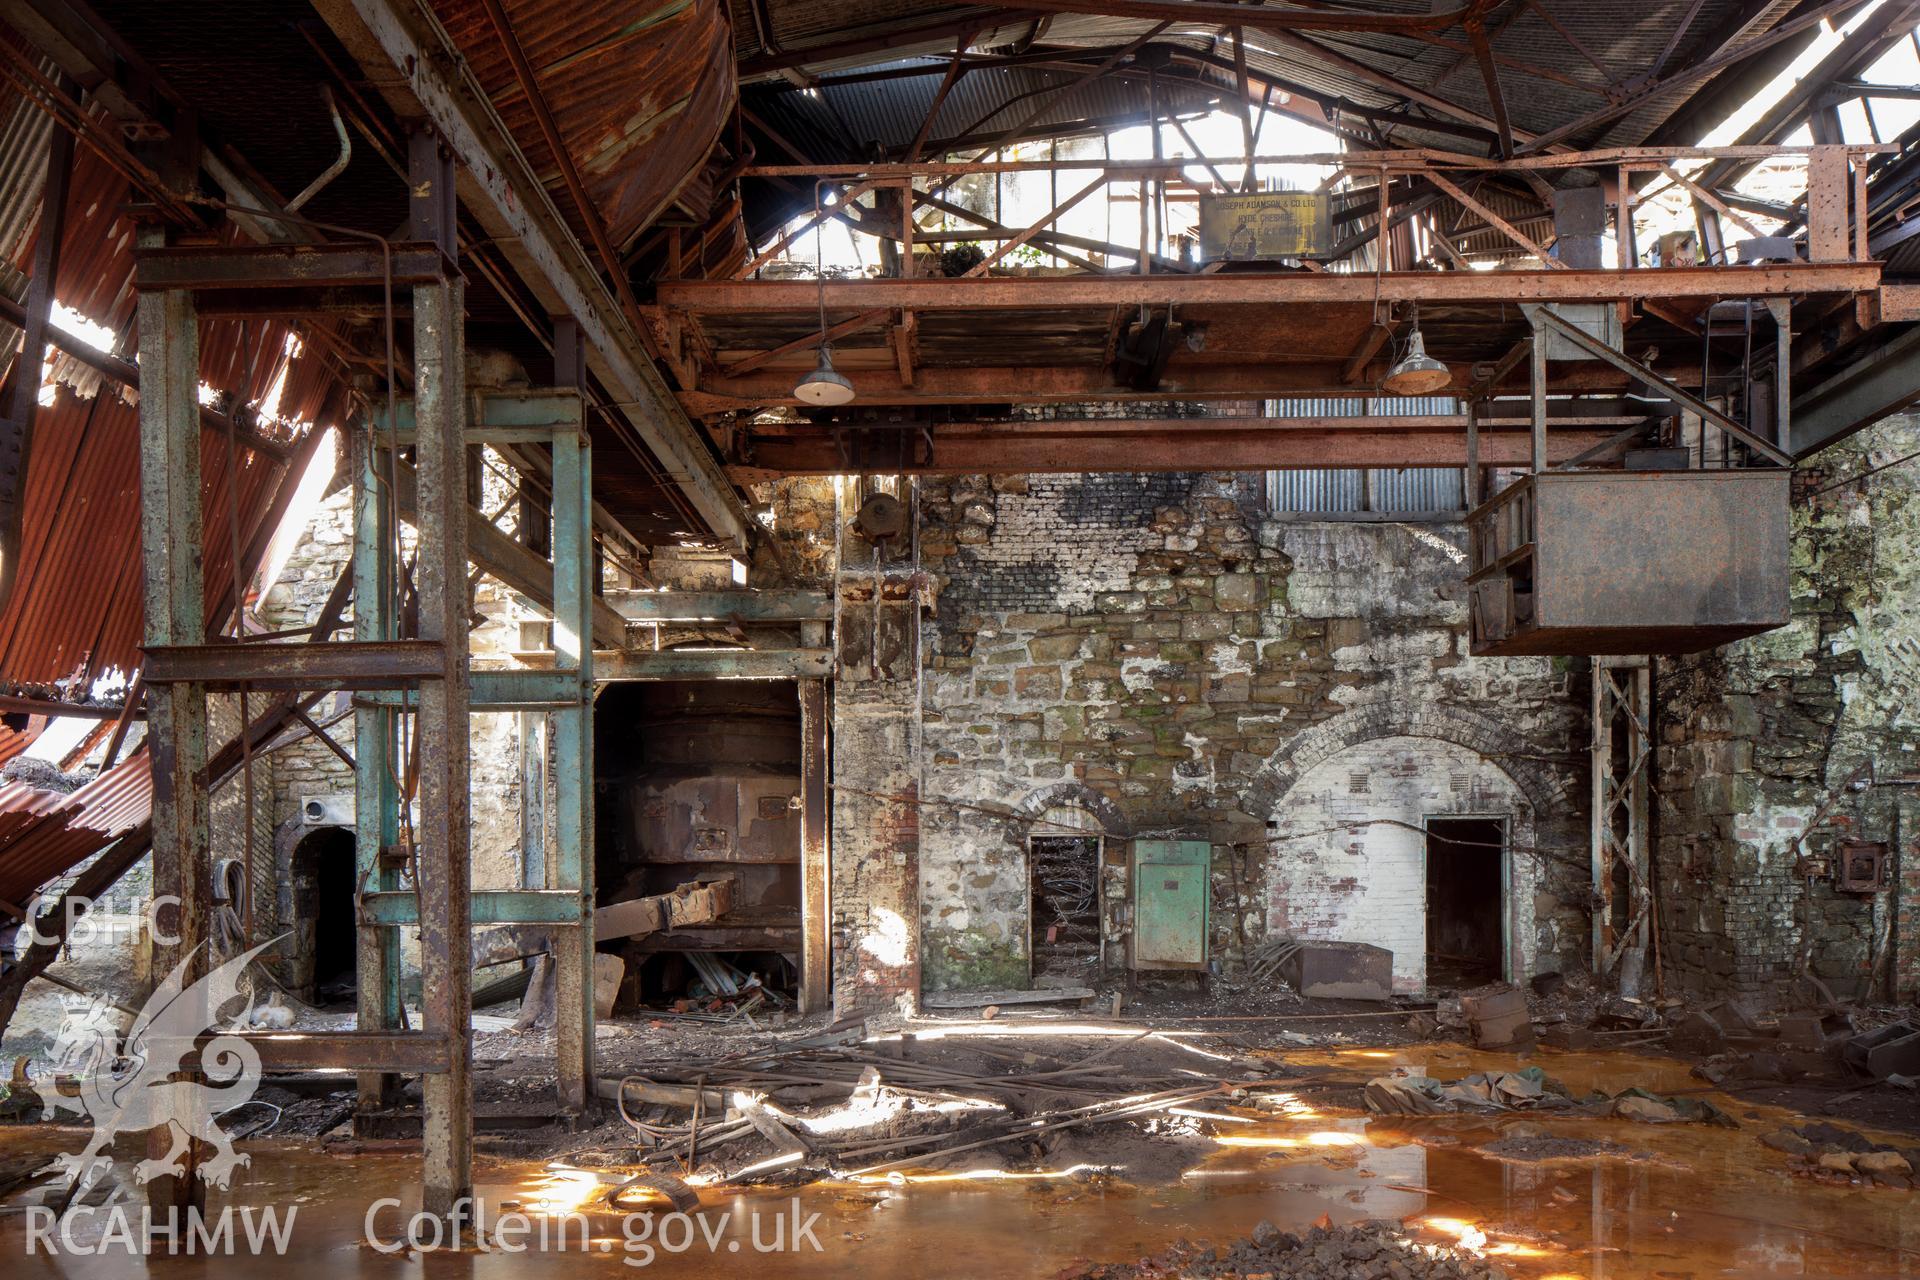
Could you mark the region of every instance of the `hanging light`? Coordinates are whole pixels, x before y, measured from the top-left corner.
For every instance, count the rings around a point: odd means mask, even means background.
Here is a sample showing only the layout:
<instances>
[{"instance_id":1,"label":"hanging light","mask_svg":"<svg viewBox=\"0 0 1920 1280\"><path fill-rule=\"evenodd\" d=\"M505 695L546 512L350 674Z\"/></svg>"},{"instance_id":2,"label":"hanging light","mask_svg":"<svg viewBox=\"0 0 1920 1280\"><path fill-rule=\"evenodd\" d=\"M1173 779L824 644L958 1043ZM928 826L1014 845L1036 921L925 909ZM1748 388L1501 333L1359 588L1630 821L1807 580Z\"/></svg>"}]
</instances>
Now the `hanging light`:
<instances>
[{"instance_id":1,"label":"hanging light","mask_svg":"<svg viewBox=\"0 0 1920 1280\"><path fill-rule=\"evenodd\" d=\"M855 398L855 390L850 380L833 368L829 347L823 343L818 350L818 358L815 368L800 379L794 390L795 398L815 406L835 406L847 404Z\"/></svg>"},{"instance_id":2,"label":"hanging light","mask_svg":"<svg viewBox=\"0 0 1920 1280\"><path fill-rule=\"evenodd\" d=\"M818 286L820 335L817 361L814 369L802 377L794 388L794 397L809 405L827 407L847 404L855 398L855 390L850 380L833 368L825 314L823 252L820 220L821 214L820 183L816 182L815 196L816 202L814 234L816 243L816 275Z\"/></svg>"},{"instance_id":3,"label":"hanging light","mask_svg":"<svg viewBox=\"0 0 1920 1280\"><path fill-rule=\"evenodd\" d=\"M1449 385L1452 380L1451 372L1445 364L1427 354L1416 317L1410 333L1406 353L1392 367L1383 380L1381 388L1398 395L1423 395L1435 392Z\"/></svg>"}]
</instances>

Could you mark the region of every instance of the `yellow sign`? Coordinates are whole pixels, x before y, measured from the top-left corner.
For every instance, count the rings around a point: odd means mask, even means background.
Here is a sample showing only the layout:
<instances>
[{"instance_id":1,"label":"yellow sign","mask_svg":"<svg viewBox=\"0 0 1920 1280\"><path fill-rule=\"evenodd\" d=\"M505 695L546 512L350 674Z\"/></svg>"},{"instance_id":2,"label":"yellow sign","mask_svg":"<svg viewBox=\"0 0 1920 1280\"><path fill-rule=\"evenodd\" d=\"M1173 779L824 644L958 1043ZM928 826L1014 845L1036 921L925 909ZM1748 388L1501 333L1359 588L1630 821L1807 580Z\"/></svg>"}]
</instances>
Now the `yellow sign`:
<instances>
[{"instance_id":1,"label":"yellow sign","mask_svg":"<svg viewBox=\"0 0 1920 1280\"><path fill-rule=\"evenodd\" d=\"M1201 196L1199 204L1199 225L1202 259L1208 261L1248 261L1324 257L1332 251L1328 196L1324 194L1305 192L1268 192L1243 195Z\"/></svg>"}]
</instances>

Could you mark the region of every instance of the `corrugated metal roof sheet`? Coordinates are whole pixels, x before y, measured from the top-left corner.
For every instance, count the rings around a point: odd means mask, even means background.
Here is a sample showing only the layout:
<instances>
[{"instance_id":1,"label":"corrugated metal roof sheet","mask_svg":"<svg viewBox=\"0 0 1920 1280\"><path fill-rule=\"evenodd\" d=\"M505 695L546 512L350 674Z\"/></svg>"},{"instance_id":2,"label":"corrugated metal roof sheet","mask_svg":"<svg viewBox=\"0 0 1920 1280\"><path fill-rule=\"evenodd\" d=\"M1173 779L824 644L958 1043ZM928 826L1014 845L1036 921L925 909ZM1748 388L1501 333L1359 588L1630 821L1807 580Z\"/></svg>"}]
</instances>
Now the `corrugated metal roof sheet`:
<instances>
[{"instance_id":1,"label":"corrugated metal roof sheet","mask_svg":"<svg viewBox=\"0 0 1920 1280\"><path fill-rule=\"evenodd\" d=\"M40 791L18 782L0 786L0 898L21 904L47 882L150 819L153 792L148 757L143 749L70 794Z\"/></svg>"},{"instance_id":2,"label":"corrugated metal roof sheet","mask_svg":"<svg viewBox=\"0 0 1920 1280\"><path fill-rule=\"evenodd\" d=\"M1408 102L1407 93L1338 65L1342 57L1491 119L1490 96L1458 27L1433 34L1445 47L1408 35L1378 32L1314 32L1305 37L1329 51L1324 57L1275 35L1248 28L1245 35L1251 73L1320 97L1384 109ZM1504 96L1514 127L1526 133L1547 132L1609 103L1607 77L1532 5L1510 6L1490 26ZM795 55L859 35L961 23L995 11L972 6L874 0L760 0L771 19L773 42L780 54ZM1693 7L1691 0L1661 0L1632 5L1605 5L1543 0L1555 18L1623 84L1647 73ZM1710 81L1696 80L1654 96L1615 120L1598 125L1576 141L1596 145L1640 142ZM1058 13L1045 23L1045 44L1087 47L1123 43L1150 29L1148 21ZM1742 0L1704 0L1666 66L1670 72L1705 50L1716 50L1750 7ZM927 30L885 50L808 62L809 71L870 65L890 59L951 52L952 36ZM733 0L736 55L743 61L764 55L751 0ZM1218 26L1177 22L1160 39L1210 53L1224 48ZM1414 121L1431 110L1422 106L1393 140L1393 146L1459 146L1458 136L1445 130L1421 130ZM1794 0L1773 0L1740 43L1755 41L1795 7ZM1030 29L1024 20L987 29L975 47L1012 41ZM1424 0L1380 0L1369 9L1422 15L1432 11ZM1558 81L1555 76L1591 87L1583 90Z\"/></svg>"},{"instance_id":3,"label":"corrugated metal roof sheet","mask_svg":"<svg viewBox=\"0 0 1920 1280\"><path fill-rule=\"evenodd\" d=\"M39 690L61 682L77 693L101 675L137 666L142 624L139 539L139 438L137 409L85 367L56 361L54 402L40 409L27 470L20 575L0 614L0 687ZM56 298L120 334L130 332L136 301L131 284L132 228L119 213L127 198L126 182L88 148L78 148L72 176ZM202 377L209 385L235 390L248 402L263 397L285 365L286 325L264 322L208 321L201 328ZM204 578L210 603L227 595L232 571L227 521L234 508L225 439L209 432L203 438ZM318 351L309 351L289 368L281 409L291 419L312 420L334 381ZM243 450L239 453L238 509L244 543L268 508L279 468L272 460ZM23 263L31 252L31 237L19 249Z\"/></svg>"},{"instance_id":4,"label":"corrugated metal roof sheet","mask_svg":"<svg viewBox=\"0 0 1920 1280\"><path fill-rule=\"evenodd\" d=\"M638 5L607 0L501 0L516 37L536 75L542 95L615 245L621 244L643 227L700 169L730 117L735 98L731 40L725 10L719 0L660 0ZM480 0L434 0L435 11L561 209L568 210L584 243L592 243L564 187L557 159L547 147L532 107L520 89L504 46Z\"/></svg>"},{"instance_id":5,"label":"corrugated metal roof sheet","mask_svg":"<svg viewBox=\"0 0 1920 1280\"><path fill-rule=\"evenodd\" d=\"M752 109L782 135L814 154L869 159L868 145L875 142L895 153L912 144L947 72L945 62L930 62L917 74L891 79L838 84L828 81L809 89L763 89L753 96ZM958 79L943 102L928 142L968 138L988 138L1017 124L1050 92L1073 84L1076 72L1013 67L973 70ZM1150 87L1142 77L1106 77L1070 89L1048 103L1034 123L1066 131L1087 123L1110 127L1147 119ZM1159 85L1160 101L1183 115L1204 114L1221 95L1218 87L1169 78Z\"/></svg>"},{"instance_id":6,"label":"corrugated metal roof sheet","mask_svg":"<svg viewBox=\"0 0 1920 1280\"><path fill-rule=\"evenodd\" d=\"M114 669L129 674L138 663L142 626L139 489L140 448L137 410L109 393L84 401L63 387L40 413L28 474L22 553L18 581L0 613L0 682L11 688L36 688L61 683L76 694ZM223 437L203 433L203 571L208 602L219 601L229 590L232 561L227 521L234 505ZM267 508L279 469L271 460L242 451L238 479L243 542Z\"/></svg>"}]
</instances>

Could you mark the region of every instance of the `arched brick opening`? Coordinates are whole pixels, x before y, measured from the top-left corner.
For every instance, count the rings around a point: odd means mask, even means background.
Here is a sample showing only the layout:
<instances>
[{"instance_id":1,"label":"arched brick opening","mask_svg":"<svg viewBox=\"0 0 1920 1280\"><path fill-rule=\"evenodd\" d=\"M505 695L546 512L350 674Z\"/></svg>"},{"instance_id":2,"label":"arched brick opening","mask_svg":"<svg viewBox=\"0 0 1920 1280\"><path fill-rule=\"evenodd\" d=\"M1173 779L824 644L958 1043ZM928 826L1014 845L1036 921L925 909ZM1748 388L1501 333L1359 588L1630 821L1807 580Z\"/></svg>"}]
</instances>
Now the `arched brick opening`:
<instances>
[{"instance_id":1,"label":"arched brick opening","mask_svg":"<svg viewBox=\"0 0 1920 1280\"><path fill-rule=\"evenodd\" d=\"M1305 731L1280 746L1248 780L1244 812L1254 816L1269 815L1301 776L1322 762L1355 745L1386 737L1435 738L1473 751L1495 763L1517 786L1537 814L1572 801L1563 780L1534 761L1513 758L1507 751L1521 736L1484 715L1458 708L1379 702L1356 706Z\"/></svg>"},{"instance_id":2,"label":"arched brick opening","mask_svg":"<svg viewBox=\"0 0 1920 1280\"><path fill-rule=\"evenodd\" d=\"M1079 781L1062 781L1033 791L1013 807L1017 820L1011 839L1021 843L1032 831L1032 827L1050 810L1058 808L1079 808L1090 814L1097 820L1103 834L1112 838L1127 838L1130 834L1130 826L1123 811L1111 798Z\"/></svg>"},{"instance_id":3,"label":"arched brick opening","mask_svg":"<svg viewBox=\"0 0 1920 1280\"><path fill-rule=\"evenodd\" d=\"M1264 764L1249 783L1246 812L1269 819L1269 833L1278 841L1267 855L1262 881L1267 926L1306 936L1386 944L1386 921L1418 917L1425 929L1423 836L1411 829L1436 816L1506 814L1508 848L1521 851L1535 847L1539 822L1573 803L1565 780L1536 763L1509 755L1518 736L1485 716L1453 708L1413 707L1380 703L1355 708L1295 737ZM1438 775L1421 800L1379 798L1367 817L1325 812L1329 770L1338 773L1343 758L1400 750L1421 739L1433 742L1435 759L1409 756L1392 767ZM1542 870L1522 851L1507 856L1505 929L1511 977L1524 980L1536 961L1534 895ZM1396 939L1395 985L1414 990L1425 983L1425 955L1401 957L1399 950L1421 943L1413 936ZM1480 772L1492 786L1471 785L1469 798L1446 795L1447 778ZM1336 881L1367 900L1359 906L1337 907ZM1352 834L1327 838L1324 831L1354 821ZM1303 829L1298 844L1289 830L1296 825ZM1295 795L1304 780L1310 795Z\"/></svg>"}]
</instances>

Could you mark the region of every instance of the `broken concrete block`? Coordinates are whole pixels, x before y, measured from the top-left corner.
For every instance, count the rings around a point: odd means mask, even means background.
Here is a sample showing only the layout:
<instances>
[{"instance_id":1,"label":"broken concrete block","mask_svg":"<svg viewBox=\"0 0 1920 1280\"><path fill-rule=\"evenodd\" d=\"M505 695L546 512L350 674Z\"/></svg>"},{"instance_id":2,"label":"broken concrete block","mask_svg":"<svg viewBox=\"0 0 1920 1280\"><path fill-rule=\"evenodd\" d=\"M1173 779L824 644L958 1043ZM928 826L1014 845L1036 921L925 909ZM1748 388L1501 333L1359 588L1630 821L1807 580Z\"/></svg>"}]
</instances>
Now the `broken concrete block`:
<instances>
[{"instance_id":1,"label":"broken concrete block","mask_svg":"<svg viewBox=\"0 0 1920 1280\"><path fill-rule=\"evenodd\" d=\"M1811 1155L1814 1149L1813 1145L1804 1138L1788 1130L1784 1129L1761 1136L1760 1142L1775 1150L1791 1155Z\"/></svg>"},{"instance_id":2,"label":"broken concrete block","mask_svg":"<svg viewBox=\"0 0 1920 1280\"><path fill-rule=\"evenodd\" d=\"M1823 1051L1827 1046L1827 1033L1820 1015L1812 1013L1796 1013L1783 1016L1778 1022L1778 1036L1782 1043L1797 1048Z\"/></svg>"},{"instance_id":3,"label":"broken concrete block","mask_svg":"<svg viewBox=\"0 0 1920 1280\"><path fill-rule=\"evenodd\" d=\"M1301 995L1310 998L1347 999L1385 1002L1391 999L1393 954L1390 950L1362 943L1326 941L1300 941L1278 966L1279 977Z\"/></svg>"},{"instance_id":4,"label":"broken concrete block","mask_svg":"<svg viewBox=\"0 0 1920 1280\"><path fill-rule=\"evenodd\" d=\"M1751 995L1741 995L1716 1006L1716 1012L1724 1026L1748 1034L1765 1034L1774 1031L1777 1025L1768 1015L1758 997Z\"/></svg>"},{"instance_id":5,"label":"broken concrete block","mask_svg":"<svg viewBox=\"0 0 1920 1280\"><path fill-rule=\"evenodd\" d=\"M1682 1018L1671 1031L1668 1042L1671 1048L1684 1053L1710 1055L1724 1052L1726 1048L1726 1035L1720 1023L1711 1014L1701 1011L1694 1011Z\"/></svg>"},{"instance_id":6,"label":"broken concrete block","mask_svg":"<svg viewBox=\"0 0 1920 1280\"><path fill-rule=\"evenodd\" d=\"M1912 1075L1920 1072L1920 1029L1907 1021L1890 1025L1850 1038L1843 1050L1844 1059L1851 1066L1882 1079L1895 1075Z\"/></svg>"},{"instance_id":7,"label":"broken concrete block","mask_svg":"<svg viewBox=\"0 0 1920 1280\"><path fill-rule=\"evenodd\" d=\"M1908 1159L1896 1151L1874 1151L1852 1156L1853 1167L1858 1171L1867 1174L1881 1174L1905 1176L1912 1172L1912 1166Z\"/></svg>"},{"instance_id":8,"label":"broken concrete block","mask_svg":"<svg viewBox=\"0 0 1920 1280\"><path fill-rule=\"evenodd\" d=\"M1485 994L1463 995L1461 999L1462 1010L1469 1022L1476 1043L1482 1047L1511 1047L1523 1043L1532 1044L1533 1034L1529 1011L1524 994L1517 989L1509 986Z\"/></svg>"},{"instance_id":9,"label":"broken concrete block","mask_svg":"<svg viewBox=\"0 0 1920 1280\"><path fill-rule=\"evenodd\" d=\"M1566 1050L1582 1050L1592 1048L1598 1041L1591 1029L1560 1024L1545 1029L1539 1035L1540 1042L1549 1047Z\"/></svg>"},{"instance_id":10,"label":"broken concrete block","mask_svg":"<svg viewBox=\"0 0 1920 1280\"><path fill-rule=\"evenodd\" d=\"M594 1002L596 1019L605 1019L611 1017L624 975L625 962L620 956L597 952L594 956Z\"/></svg>"},{"instance_id":11,"label":"broken concrete block","mask_svg":"<svg viewBox=\"0 0 1920 1280\"><path fill-rule=\"evenodd\" d=\"M1671 1123L1683 1118L1673 1106L1655 1099L1636 1096L1627 1096L1616 1099L1613 1106L1613 1114L1619 1117L1645 1123Z\"/></svg>"}]
</instances>

